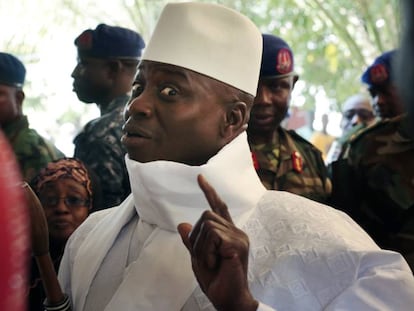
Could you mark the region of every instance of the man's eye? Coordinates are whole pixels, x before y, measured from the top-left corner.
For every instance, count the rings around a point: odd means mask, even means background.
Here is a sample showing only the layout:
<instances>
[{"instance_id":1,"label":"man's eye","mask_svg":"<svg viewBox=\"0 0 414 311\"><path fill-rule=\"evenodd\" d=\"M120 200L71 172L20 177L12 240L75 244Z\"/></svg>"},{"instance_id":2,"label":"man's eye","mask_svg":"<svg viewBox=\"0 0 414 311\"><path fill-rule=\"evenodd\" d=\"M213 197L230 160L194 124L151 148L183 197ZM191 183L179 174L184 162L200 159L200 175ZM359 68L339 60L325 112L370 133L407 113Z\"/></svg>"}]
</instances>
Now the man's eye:
<instances>
[{"instance_id":1,"label":"man's eye","mask_svg":"<svg viewBox=\"0 0 414 311\"><path fill-rule=\"evenodd\" d=\"M133 98L137 97L143 92L143 88L142 84L138 83L135 83L132 88L132 96Z\"/></svg>"},{"instance_id":2,"label":"man's eye","mask_svg":"<svg viewBox=\"0 0 414 311\"><path fill-rule=\"evenodd\" d=\"M278 84L273 84L275 85L270 85L270 88L273 90L277 90L281 89L281 86Z\"/></svg>"},{"instance_id":3,"label":"man's eye","mask_svg":"<svg viewBox=\"0 0 414 311\"><path fill-rule=\"evenodd\" d=\"M268 86L270 90L275 91L279 91L286 88L286 85L287 85L287 87L290 85L282 83L278 81L275 81L275 83L270 83Z\"/></svg>"},{"instance_id":4,"label":"man's eye","mask_svg":"<svg viewBox=\"0 0 414 311\"><path fill-rule=\"evenodd\" d=\"M345 112L344 115L345 118L350 119L355 115L355 111L351 110L349 110Z\"/></svg>"},{"instance_id":5,"label":"man's eye","mask_svg":"<svg viewBox=\"0 0 414 311\"><path fill-rule=\"evenodd\" d=\"M178 91L171 87L165 87L159 92L163 95L168 96L172 96L177 95Z\"/></svg>"},{"instance_id":6,"label":"man's eye","mask_svg":"<svg viewBox=\"0 0 414 311\"><path fill-rule=\"evenodd\" d=\"M83 67L88 65L90 63L86 60L82 59L78 59L77 64L79 66Z\"/></svg>"}]
</instances>

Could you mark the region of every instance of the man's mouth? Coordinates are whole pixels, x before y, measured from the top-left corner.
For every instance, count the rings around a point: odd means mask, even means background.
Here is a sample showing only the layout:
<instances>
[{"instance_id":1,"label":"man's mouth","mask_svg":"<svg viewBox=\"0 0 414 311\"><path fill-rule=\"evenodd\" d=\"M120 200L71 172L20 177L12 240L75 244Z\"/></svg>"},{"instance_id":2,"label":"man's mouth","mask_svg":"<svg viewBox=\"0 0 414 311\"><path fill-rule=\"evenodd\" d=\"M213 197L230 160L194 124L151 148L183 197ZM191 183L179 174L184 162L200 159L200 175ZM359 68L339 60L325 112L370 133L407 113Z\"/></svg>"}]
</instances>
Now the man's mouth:
<instances>
[{"instance_id":1,"label":"man's mouth","mask_svg":"<svg viewBox=\"0 0 414 311\"><path fill-rule=\"evenodd\" d=\"M273 114L267 113L259 113L255 114L252 114L251 119L259 123L264 123L271 122L273 119Z\"/></svg>"},{"instance_id":2,"label":"man's mouth","mask_svg":"<svg viewBox=\"0 0 414 311\"><path fill-rule=\"evenodd\" d=\"M124 125L122 129L124 133L127 137L134 137L150 139L153 136L147 131L133 126L129 126L127 123L126 125Z\"/></svg>"}]
</instances>

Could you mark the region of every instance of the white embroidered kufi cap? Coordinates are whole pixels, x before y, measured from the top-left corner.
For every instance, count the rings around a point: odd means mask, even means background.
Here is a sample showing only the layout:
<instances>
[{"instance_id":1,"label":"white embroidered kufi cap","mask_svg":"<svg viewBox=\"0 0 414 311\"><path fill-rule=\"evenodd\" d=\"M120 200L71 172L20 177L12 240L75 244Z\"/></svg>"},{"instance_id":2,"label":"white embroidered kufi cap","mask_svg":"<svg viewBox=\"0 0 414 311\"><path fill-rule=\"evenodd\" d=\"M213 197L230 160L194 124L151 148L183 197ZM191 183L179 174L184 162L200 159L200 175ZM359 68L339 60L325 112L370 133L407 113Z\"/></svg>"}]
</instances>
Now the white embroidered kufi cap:
<instances>
[{"instance_id":1,"label":"white embroidered kufi cap","mask_svg":"<svg viewBox=\"0 0 414 311\"><path fill-rule=\"evenodd\" d=\"M178 66L195 71L230 85L255 96L257 88L262 54L262 37L260 32L251 20L234 10L217 4L195 3L170 3L165 6L144 52L142 60L155 61Z\"/></svg>"}]
</instances>

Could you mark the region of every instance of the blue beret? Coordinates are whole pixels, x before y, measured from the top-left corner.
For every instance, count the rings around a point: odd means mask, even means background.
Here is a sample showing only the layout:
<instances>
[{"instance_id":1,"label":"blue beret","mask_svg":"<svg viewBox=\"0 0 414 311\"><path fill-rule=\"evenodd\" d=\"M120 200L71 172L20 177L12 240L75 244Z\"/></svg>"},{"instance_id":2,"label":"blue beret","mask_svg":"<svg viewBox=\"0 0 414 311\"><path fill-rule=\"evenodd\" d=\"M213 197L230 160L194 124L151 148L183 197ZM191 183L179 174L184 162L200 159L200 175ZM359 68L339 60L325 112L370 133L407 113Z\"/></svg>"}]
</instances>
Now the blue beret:
<instances>
[{"instance_id":1,"label":"blue beret","mask_svg":"<svg viewBox=\"0 0 414 311\"><path fill-rule=\"evenodd\" d=\"M395 58L396 50L393 50L386 52L379 56L375 60L366 70L361 77L361 81L371 86L376 85L382 85L393 81L392 73L393 69L393 59Z\"/></svg>"},{"instance_id":2,"label":"blue beret","mask_svg":"<svg viewBox=\"0 0 414 311\"><path fill-rule=\"evenodd\" d=\"M20 88L23 86L25 79L26 71L25 67L21 61L11 54L5 53L0 52L0 84L2 84Z\"/></svg>"},{"instance_id":3,"label":"blue beret","mask_svg":"<svg viewBox=\"0 0 414 311\"><path fill-rule=\"evenodd\" d=\"M78 49L79 55L87 57L100 58L115 58L138 59L140 58L142 50L145 46L144 41L140 34L129 29L115 26L110 26L103 24L99 24L95 30L89 29L85 30L76 38L74 42Z\"/></svg>"},{"instance_id":4,"label":"blue beret","mask_svg":"<svg viewBox=\"0 0 414 311\"><path fill-rule=\"evenodd\" d=\"M263 50L261 67L260 72L260 77L283 77L288 76L294 74L294 59L292 51L288 44L282 39L276 36L268 34L262 34L263 40Z\"/></svg>"}]
</instances>

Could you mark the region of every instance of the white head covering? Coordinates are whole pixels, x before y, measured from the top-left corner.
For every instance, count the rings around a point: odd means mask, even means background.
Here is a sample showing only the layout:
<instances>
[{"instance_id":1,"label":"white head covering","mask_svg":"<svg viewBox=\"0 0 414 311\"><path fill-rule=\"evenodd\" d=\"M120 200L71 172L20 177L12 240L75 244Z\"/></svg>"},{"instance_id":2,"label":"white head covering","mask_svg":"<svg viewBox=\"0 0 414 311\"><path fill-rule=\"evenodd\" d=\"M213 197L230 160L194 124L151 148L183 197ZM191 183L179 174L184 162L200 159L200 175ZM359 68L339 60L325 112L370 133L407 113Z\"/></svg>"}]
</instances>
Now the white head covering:
<instances>
[{"instance_id":1,"label":"white head covering","mask_svg":"<svg viewBox=\"0 0 414 311\"><path fill-rule=\"evenodd\" d=\"M364 109L370 111L374 113L374 111L372 105L372 100L368 95L362 94L355 94L346 99L346 100L342 106L343 113L344 112L345 112L352 109Z\"/></svg>"},{"instance_id":2,"label":"white head covering","mask_svg":"<svg viewBox=\"0 0 414 311\"><path fill-rule=\"evenodd\" d=\"M195 3L168 3L163 10L141 60L155 61L178 66L200 73L232 86L255 96L257 88L262 52L262 37L260 31L248 18L233 10L217 4Z\"/></svg>"}]
</instances>

